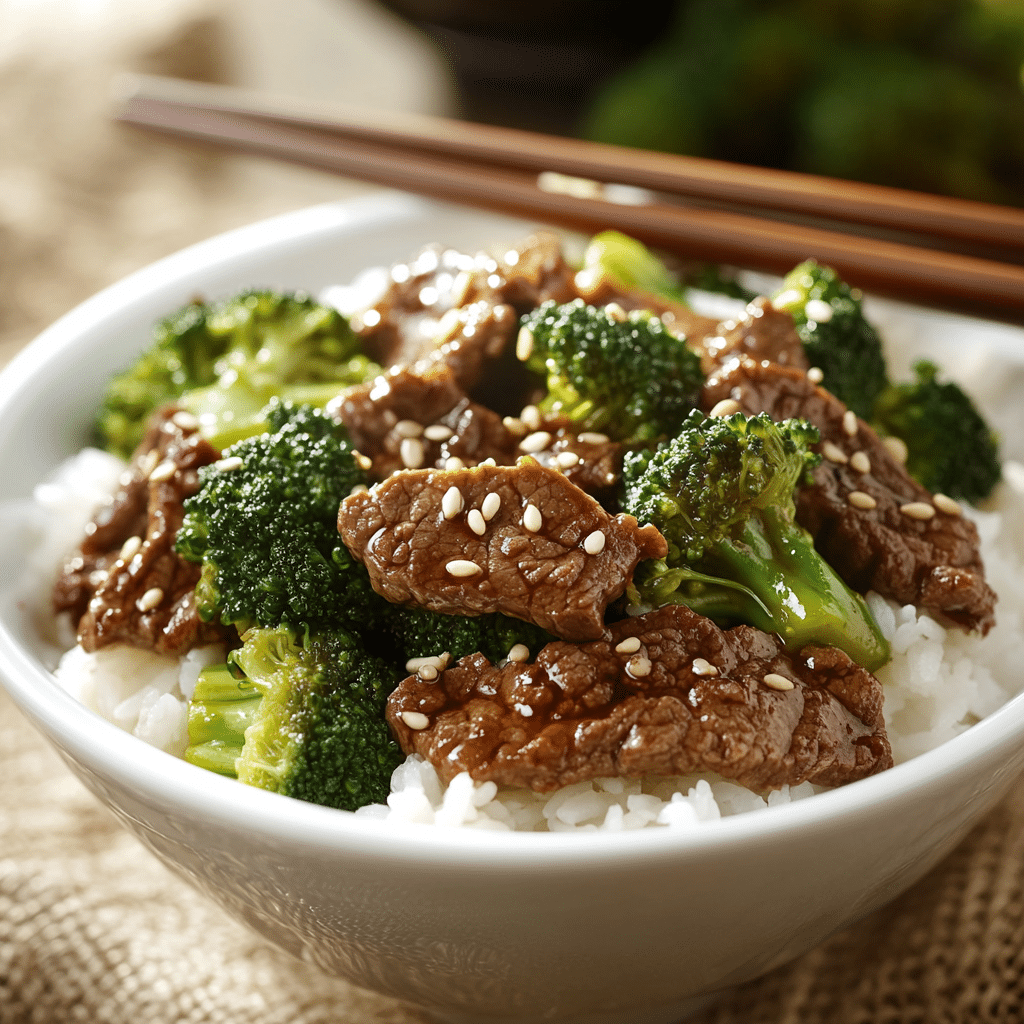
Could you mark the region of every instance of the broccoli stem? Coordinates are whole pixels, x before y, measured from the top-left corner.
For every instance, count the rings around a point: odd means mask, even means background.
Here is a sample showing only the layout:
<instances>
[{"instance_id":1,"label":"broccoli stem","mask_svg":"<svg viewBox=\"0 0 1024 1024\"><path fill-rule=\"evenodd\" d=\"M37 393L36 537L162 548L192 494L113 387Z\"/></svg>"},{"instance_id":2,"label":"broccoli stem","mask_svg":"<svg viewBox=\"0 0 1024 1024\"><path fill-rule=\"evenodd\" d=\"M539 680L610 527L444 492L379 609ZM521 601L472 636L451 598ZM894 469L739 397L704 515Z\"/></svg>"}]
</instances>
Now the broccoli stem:
<instances>
[{"instance_id":1,"label":"broccoli stem","mask_svg":"<svg viewBox=\"0 0 1024 1024\"><path fill-rule=\"evenodd\" d=\"M766 631L778 633L788 650L797 650L811 643L840 647L855 661L874 672L890 659L889 647L862 597L851 590L816 551L810 534L783 515L768 507L744 522L737 539L723 539L709 550L701 566L744 585L757 600L748 604L749 621ZM767 622L761 621L764 609L767 613Z\"/></svg>"},{"instance_id":2,"label":"broccoli stem","mask_svg":"<svg viewBox=\"0 0 1024 1024\"><path fill-rule=\"evenodd\" d=\"M255 720L262 697L258 689L246 679L237 677L227 664L206 666L201 672L189 708L188 726L189 744L184 758L191 763L226 776L237 777L236 760L242 753L245 729Z\"/></svg>"}]
</instances>

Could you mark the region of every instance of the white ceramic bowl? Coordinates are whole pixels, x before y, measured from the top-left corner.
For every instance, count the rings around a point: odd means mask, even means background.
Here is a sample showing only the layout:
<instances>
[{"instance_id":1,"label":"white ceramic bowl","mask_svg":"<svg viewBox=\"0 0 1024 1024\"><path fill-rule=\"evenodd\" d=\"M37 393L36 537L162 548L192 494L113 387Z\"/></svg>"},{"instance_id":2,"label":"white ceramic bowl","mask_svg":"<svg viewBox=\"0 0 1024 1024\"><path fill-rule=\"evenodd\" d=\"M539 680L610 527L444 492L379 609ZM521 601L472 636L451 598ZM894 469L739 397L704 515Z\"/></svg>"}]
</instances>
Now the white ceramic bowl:
<instances>
[{"instance_id":1,"label":"white ceramic bowl","mask_svg":"<svg viewBox=\"0 0 1024 1024\"><path fill-rule=\"evenodd\" d=\"M12 582L23 559L23 541L9 520L0 547L0 671L10 693L90 790L162 861L272 942L337 976L427 1008L446 1020L668 1023L715 992L780 965L901 892L941 859L1005 792L1024 766L1024 697L1016 699L942 748L874 777L816 798L704 824L692 830L656 829L620 834L501 834L391 825L253 790L163 754L88 712L58 687L44 664L45 653ZM522 225L391 195L369 201L306 210L213 239L143 270L86 302L36 339L0 377L0 501L16 502L85 440L85 429L105 382L147 341L152 321L200 293L215 295L257 283L318 289L351 279L361 268L409 257L427 240L473 247L521 236ZM1019 343L1019 336L989 329L998 343Z\"/></svg>"}]
</instances>

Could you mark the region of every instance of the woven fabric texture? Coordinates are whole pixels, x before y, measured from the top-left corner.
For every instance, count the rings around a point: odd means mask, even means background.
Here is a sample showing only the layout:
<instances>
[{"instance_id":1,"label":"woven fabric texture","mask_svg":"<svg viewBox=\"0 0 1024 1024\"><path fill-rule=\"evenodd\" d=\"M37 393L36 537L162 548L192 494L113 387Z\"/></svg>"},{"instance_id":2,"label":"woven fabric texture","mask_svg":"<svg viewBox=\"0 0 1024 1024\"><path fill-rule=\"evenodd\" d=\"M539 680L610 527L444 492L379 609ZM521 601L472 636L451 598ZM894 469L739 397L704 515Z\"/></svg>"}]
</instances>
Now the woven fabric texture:
<instances>
[{"instance_id":1,"label":"woven fabric texture","mask_svg":"<svg viewBox=\"0 0 1024 1024\"><path fill-rule=\"evenodd\" d=\"M422 1024L419 1012L326 977L270 948L212 906L159 864L86 792L5 696L0 695L0 962L0 1024ZM43 0L31 22L25 16L33 4L0 0L0 315L0 363L50 321L98 288L151 260L222 229L317 199L303 178L263 178L243 161L185 150L114 127L106 119L106 92L111 72L129 67L217 80L226 68L224 6L215 0L153 0L135 5L136 15L53 36ZM1019 790L982 824L958 850L911 891L790 965L732 992L695 1020L703 1024L1008 1024L1024 1017L1024 792ZM361 189L338 182L330 194L344 197Z\"/></svg>"}]
</instances>

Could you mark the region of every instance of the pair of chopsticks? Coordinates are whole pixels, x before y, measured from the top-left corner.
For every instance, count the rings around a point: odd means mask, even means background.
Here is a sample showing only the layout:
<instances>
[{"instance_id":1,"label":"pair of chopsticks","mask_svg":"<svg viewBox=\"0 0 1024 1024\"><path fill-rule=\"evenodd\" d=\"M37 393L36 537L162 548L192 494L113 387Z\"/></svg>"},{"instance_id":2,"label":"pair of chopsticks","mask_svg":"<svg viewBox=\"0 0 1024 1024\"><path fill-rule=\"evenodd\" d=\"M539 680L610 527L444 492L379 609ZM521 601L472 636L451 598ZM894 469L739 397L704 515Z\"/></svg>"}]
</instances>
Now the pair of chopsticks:
<instances>
[{"instance_id":1,"label":"pair of chopsticks","mask_svg":"<svg viewBox=\"0 0 1024 1024\"><path fill-rule=\"evenodd\" d=\"M121 82L115 114L118 120L244 152L277 158L377 184L589 233L614 228L681 257L781 273L809 257L832 266L851 284L888 295L1020 319L1024 306L1024 210L788 172L617 147L447 119L296 104L237 89L151 76L134 76Z\"/></svg>"}]
</instances>

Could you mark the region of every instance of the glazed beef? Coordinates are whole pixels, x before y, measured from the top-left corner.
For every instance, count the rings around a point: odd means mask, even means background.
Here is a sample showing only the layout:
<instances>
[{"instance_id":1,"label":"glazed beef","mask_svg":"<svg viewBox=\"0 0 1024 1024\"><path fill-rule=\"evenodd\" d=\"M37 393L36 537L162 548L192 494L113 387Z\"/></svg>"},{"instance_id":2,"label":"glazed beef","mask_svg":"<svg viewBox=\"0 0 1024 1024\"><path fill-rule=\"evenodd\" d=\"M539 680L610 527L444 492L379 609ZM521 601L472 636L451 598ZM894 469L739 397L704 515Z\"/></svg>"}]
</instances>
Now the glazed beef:
<instances>
[{"instance_id":1,"label":"glazed beef","mask_svg":"<svg viewBox=\"0 0 1024 1024\"><path fill-rule=\"evenodd\" d=\"M941 621L986 632L994 622L995 594L985 581L976 527L950 499L934 496L912 478L875 431L846 409L845 405L798 370L736 358L708 380L701 401L706 410L723 400L734 399L746 414L766 412L776 420L802 416L821 431L822 464L814 472L814 484L797 491L797 520L815 536L815 545L852 588L862 593L872 589L901 603L917 605Z\"/></svg>"},{"instance_id":2,"label":"glazed beef","mask_svg":"<svg viewBox=\"0 0 1024 1024\"><path fill-rule=\"evenodd\" d=\"M198 468L219 459L221 453L196 433L193 416L167 408L154 417L146 436L121 479L121 487L90 524L79 552L66 564L54 588L53 601L56 612L68 611L78 623L78 642L89 652L118 641L168 654L182 654L195 646L224 638L224 631L218 626L202 622L195 608L193 592L201 567L182 559L174 550L174 541L183 516L182 502L198 490Z\"/></svg>"},{"instance_id":3,"label":"glazed beef","mask_svg":"<svg viewBox=\"0 0 1024 1024\"><path fill-rule=\"evenodd\" d=\"M498 611L533 622L557 636L575 641L601 637L605 607L623 593L640 558L663 557L668 547L655 527L639 528L631 515L612 516L560 474L528 459L514 467L483 466L459 471L422 470L399 473L369 490L346 498L339 511L339 530L351 554L367 566L374 589L395 604L414 604L442 613L480 614Z\"/></svg>"},{"instance_id":4,"label":"glazed beef","mask_svg":"<svg viewBox=\"0 0 1024 1024\"><path fill-rule=\"evenodd\" d=\"M556 642L544 647L534 663L509 662L498 668L480 654L465 657L431 683L414 674L403 681L388 699L387 718L404 751L425 756L445 782L466 771L475 779L544 792L589 779L614 776L679 775L708 770L760 792L807 781L834 787L885 769L893 764L882 716L883 693L877 679L835 648L810 647L789 658L775 638L743 625L726 632L683 606L671 606L612 625L603 639L579 645Z\"/></svg>"},{"instance_id":5,"label":"glazed beef","mask_svg":"<svg viewBox=\"0 0 1024 1024\"><path fill-rule=\"evenodd\" d=\"M564 260L559 239L551 233L537 233L498 259L485 254L470 255L435 246L426 249L413 261L393 267L386 292L378 302L352 320L366 352L384 366L415 366L424 370L436 362L448 366L463 389L470 390L480 379L487 363L500 357L517 326L519 314L550 298L563 303L576 296L572 286L573 271Z\"/></svg>"},{"instance_id":6,"label":"glazed beef","mask_svg":"<svg viewBox=\"0 0 1024 1024\"><path fill-rule=\"evenodd\" d=\"M470 467L489 458L503 464L513 462L518 449L518 438L509 431L498 414L468 398L448 367L435 364L424 372L396 368L368 384L350 389L327 407L329 411L343 422L356 449L372 461L371 475L381 481L397 470L433 466L443 469L453 457Z\"/></svg>"},{"instance_id":7,"label":"glazed beef","mask_svg":"<svg viewBox=\"0 0 1024 1024\"><path fill-rule=\"evenodd\" d=\"M717 325L715 330L700 338L705 372L710 374L720 367L741 356L746 356L756 361L765 361L806 370L808 365L804 350L790 314L773 306L769 299L761 297L749 302L739 320L727 320Z\"/></svg>"}]
</instances>

